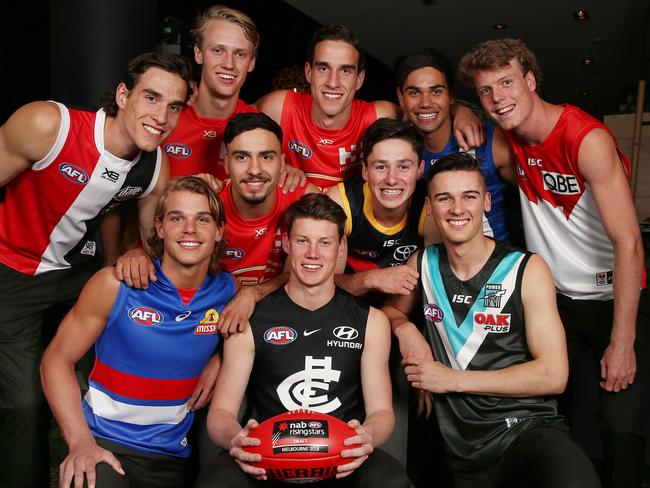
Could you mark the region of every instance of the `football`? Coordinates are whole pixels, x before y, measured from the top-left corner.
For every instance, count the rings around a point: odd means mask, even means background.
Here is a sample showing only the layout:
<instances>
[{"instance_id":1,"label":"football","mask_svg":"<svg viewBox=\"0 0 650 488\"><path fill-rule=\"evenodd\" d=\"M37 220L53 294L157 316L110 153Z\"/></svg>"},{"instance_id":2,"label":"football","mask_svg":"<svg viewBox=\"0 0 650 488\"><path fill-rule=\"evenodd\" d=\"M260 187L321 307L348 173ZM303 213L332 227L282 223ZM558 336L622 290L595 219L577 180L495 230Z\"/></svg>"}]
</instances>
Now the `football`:
<instances>
[{"instance_id":1,"label":"football","mask_svg":"<svg viewBox=\"0 0 650 488\"><path fill-rule=\"evenodd\" d=\"M295 410L274 416L260 423L258 427L250 432L249 436L259 438L261 442L259 446L249 446L244 449L249 452L260 454L262 458L261 462L252 464L264 468L269 479L293 483L308 483L322 480L335 476L337 472L337 466L348 463L352 459L340 457L341 450L357 447L358 445L343 446L344 440L357 434L346 423L330 415L306 410Z\"/></svg>"}]
</instances>

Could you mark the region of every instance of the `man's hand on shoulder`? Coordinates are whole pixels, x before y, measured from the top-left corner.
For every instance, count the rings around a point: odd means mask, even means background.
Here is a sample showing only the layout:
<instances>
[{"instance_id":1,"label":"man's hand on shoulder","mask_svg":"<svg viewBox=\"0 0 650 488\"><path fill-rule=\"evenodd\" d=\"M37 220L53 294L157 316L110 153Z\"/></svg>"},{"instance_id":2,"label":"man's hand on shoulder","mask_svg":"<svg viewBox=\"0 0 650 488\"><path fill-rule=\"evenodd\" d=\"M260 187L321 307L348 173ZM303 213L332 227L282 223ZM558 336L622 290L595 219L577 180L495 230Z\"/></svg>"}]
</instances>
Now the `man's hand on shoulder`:
<instances>
[{"instance_id":1,"label":"man's hand on shoulder","mask_svg":"<svg viewBox=\"0 0 650 488\"><path fill-rule=\"evenodd\" d=\"M418 283L419 275L417 271L409 266L401 265L374 270L367 271L371 273L369 287L378 292L388 294L408 295L414 290Z\"/></svg>"},{"instance_id":2,"label":"man's hand on shoulder","mask_svg":"<svg viewBox=\"0 0 650 488\"><path fill-rule=\"evenodd\" d=\"M371 433L357 420L353 419L346 424L356 431L356 435L350 437L344 440L344 445L347 446L357 445L359 446L341 451L341 457L346 458L355 458L350 462L338 467L336 478L343 478L349 476L365 462L374 449L372 444L373 438Z\"/></svg>"},{"instance_id":3,"label":"man's hand on shoulder","mask_svg":"<svg viewBox=\"0 0 650 488\"><path fill-rule=\"evenodd\" d=\"M221 353L217 351L208 362L204 368L197 384L188 402L188 409L192 411L198 410L206 406L211 399L214 391L216 380L222 364L221 357Z\"/></svg>"},{"instance_id":4,"label":"man's hand on shoulder","mask_svg":"<svg viewBox=\"0 0 650 488\"><path fill-rule=\"evenodd\" d=\"M142 248L137 247L130 250L118 258L115 268L115 275L117 279L124 282L127 286L139 289L146 289L150 281L155 282L157 279L155 275L155 268L151 259Z\"/></svg>"},{"instance_id":5,"label":"man's hand on shoulder","mask_svg":"<svg viewBox=\"0 0 650 488\"><path fill-rule=\"evenodd\" d=\"M232 334L244 332L249 324L249 320L254 311L256 303L256 295L252 287L242 287L224 308L221 313L216 327L225 339Z\"/></svg>"},{"instance_id":6,"label":"man's hand on shoulder","mask_svg":"<svg viewBox=\"0 0 650 488\"><path fill-rule=\"evenodd\" d=\"M258 427L259 423L253 419L249 419L247 423L240 432L235 435L231 441L231 447L229 451L230 455L245 473L258 480L267 480L265 469L254 467L250 463L261 461L261 455L247 452L243 448L249 446L258 446L261 441L257 438L249 437L250 431Z\"/></svg>"},{"instance_id":7,"label":"man's hand on shoulder","mask_svg":"<svg viewBox=\"0 0 650 488\"><path fill-rule=\"evenodd\" d=\"M59 474L60 478L60 487L67 488L72 485L76 487L86 486L83 484L85 476L88 488L94 488L96 481L96 465L101 462L107 463L119 474L124 475L125 473L120 463L114 455L109 451L97 445L95 441L93 440L70 447L69 453L63 461L60 466Z\"/></svg>"},{"instance_id":8,"label":"man's hand on shoulder","mask_svg":"<svg viewBox=\"0 0 650 488\"><path fill-rule=\"evenodd\" d=\"M283 171L281 173L277 184L283 189L283 193L294 192L298 186L303 187L307 184L307 177L303 171L289 164L285 164Z\"/></svg>"},{"instance_id":9,"label":"man's hand on shoulder","mask_svg":"<svg viewBox=\"0 0 650 488\"><path fill-rule=\"evenodd\" d=\"M204 180L212 189L217 194L221 192L225 185L225 182L208 173L201 173L193 175Z\"/></svg>"},{"instance_id":10,"label":"man's hand on shoulder","mask_svg":"<svg viewBox=\"0 0 650 488\"><path fill-rule=\"evenodd\" d=\"M454 136L462 150L468 151L481 145L485 140L485 129L483 124L469 108L459 104L454 104L453 128Z\"/></svg>"}]
</instances>

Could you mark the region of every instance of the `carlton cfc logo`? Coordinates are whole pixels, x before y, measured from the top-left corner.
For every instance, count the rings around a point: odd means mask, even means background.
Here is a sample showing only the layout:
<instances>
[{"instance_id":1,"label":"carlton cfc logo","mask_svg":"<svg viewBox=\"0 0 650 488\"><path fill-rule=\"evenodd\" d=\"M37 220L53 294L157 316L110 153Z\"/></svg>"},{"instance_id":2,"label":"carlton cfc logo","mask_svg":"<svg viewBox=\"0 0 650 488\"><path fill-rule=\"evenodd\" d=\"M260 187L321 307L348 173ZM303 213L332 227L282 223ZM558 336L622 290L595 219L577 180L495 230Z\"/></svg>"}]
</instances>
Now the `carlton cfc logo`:
<instances>
[{"instance_id":1,"label":"carlton cfc logo","mask_svg":"<svg viewBox=\"0 0 650 488\"><path fill-rule=\"evenodd\" d=\"M192 152L189 146L185 144L179 143L167 143L164 147L166 153L171 156L178 158L186 158L190 156Z\"/></svg>"},{"instance_id":2,"label":"carlton cfc logo","mask_svg":"<svg viewBox=\"0 0 650 488\"><path fill-rule=\"evenodd\" d=\"M163 317L161 313L155 309L147 307L134 307L129 310L128 314L130 319L135 322L141 325L146 326L152 326L160 324L163 320Z\"/></svg>"},{"instance_id":3,"label":"carlton cfc logo","mask_svg":"<svg viewBox=\"0 0 650 488\"><path fill-rule=\"evenodd\" d=\"M439 322L443 320L444 316L443 311L435 304L425 304L424 307L424 314L426 318L434 322Z\"/></svg>"},{"instance_id":4,"label":"carlton cfc logo","mask_svg":"<svg viewBox=\"0 0 650 488\"><path fill-rule=\"evenodd\" d=\"M88 183L88 175L84 170L77 166L71 163L66 162L59 165L59 170L64 177L68 180L76 184L84 185Z\"/></svg>"},{"instance_id":5,"label":"carlton cfc logo","mask_svg":"<svg viewBox=\"0 0 650 488\"><path fill-rule=\"evenodd\" d=\"M276 345L285 345L293 342L297 337L297 333L292 327L279 326L268 329L264 334L264 340L269 343Z\"/></svg>"}]
</instances>

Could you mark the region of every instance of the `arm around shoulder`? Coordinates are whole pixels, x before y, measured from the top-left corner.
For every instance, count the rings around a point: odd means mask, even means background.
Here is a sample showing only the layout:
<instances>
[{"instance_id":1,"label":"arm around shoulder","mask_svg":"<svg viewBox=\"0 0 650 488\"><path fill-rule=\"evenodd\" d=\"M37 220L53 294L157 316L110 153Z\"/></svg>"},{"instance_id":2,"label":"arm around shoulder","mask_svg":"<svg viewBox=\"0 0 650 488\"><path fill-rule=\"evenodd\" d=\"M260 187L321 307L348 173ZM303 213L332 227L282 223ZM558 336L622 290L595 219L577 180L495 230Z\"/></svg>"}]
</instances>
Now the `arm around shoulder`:
<instances>
[{"instance_id":1,"label":"arm around shoulder","mask_svg":"<svg viewBox=\"0 0 650 488\"><path fill-rule=\"evenodd\" d=\"M282 114L284 102L288 91L286 90L277 90L267 94L255 102L254 106L273 119L276 123L281 124Z\"/></svg>"},{"instance_id":2,"label":"arm around shoulder","mask_svg":"<svg viewBox=\"0 0 650 488\"><path fill-rule=\"evenodd\" d=\"M376 110L377 118L387 118L400 120L403 115L401 108L397 105L391 102L384 100L380 100L372 102Z\"/></svg>"}]
</instances>

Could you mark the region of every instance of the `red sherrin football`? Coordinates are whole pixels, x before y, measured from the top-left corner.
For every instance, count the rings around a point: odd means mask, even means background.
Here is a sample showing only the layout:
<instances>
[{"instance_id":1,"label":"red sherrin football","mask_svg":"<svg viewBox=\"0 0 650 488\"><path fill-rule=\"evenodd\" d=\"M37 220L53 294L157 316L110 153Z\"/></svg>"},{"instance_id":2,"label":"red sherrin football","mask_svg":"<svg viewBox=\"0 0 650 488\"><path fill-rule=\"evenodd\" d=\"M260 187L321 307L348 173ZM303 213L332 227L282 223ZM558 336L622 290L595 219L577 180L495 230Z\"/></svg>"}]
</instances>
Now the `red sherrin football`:
<instances>
[{"instance_id":1,"label":"red sherrin football","mask_svg":"<svg viewBox=\"0 0 650 488\"><path fill-rule=\"evenodd\" d=\"M357 434L346 423L330 415L306 410L295 410L271 417L250 432L249 436L259 438L261 442L259 446L247 446L244 450L262 455L261 462L252 464L264 468L269 479L297 483L304 483L323 480L335 476L337 466L351 462L351 458L342 458L340 454L342 450L355 447L358 445L344 446L344 440Z\"/></svg>"}]
</instances>

